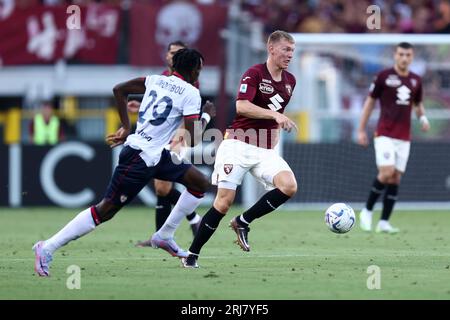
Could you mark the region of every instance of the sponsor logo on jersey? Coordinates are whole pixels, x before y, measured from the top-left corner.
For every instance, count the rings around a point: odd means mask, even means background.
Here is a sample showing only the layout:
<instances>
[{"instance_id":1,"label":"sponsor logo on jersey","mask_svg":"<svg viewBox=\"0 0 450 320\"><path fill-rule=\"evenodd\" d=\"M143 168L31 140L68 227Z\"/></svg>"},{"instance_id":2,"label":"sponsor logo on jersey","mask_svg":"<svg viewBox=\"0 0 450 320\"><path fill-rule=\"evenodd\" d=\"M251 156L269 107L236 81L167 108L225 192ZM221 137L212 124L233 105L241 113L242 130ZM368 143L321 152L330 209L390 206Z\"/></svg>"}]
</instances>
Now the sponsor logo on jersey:
<instances>
[{"instance_id":1,"label":"sponsor logo on jersey","mask_svg":"<svg viewBox=\"0 0 450 320\"><path fill-rule=\"evenodd\" d=\"M411 91L407 86L403 85L401 87L397 88L397 99L396 103L400 105L409 105L410 103L409 98L410 100L410 95Z\"/></svg>"},{"instance_id":2,"label":"sponsor logo on jersey","mask_svg":"<svg viewBox=\"0 0 450 320\"><path fill-rule=\"evenodd\" d=\"M125 195L121 195L120 198L120 202L123 203L129 198Z\"/></svg>"},{"instance_id":3,"label":"sponsor logo on jersey","mask_svg":"<svg viewBox=\"0 0 450 320\"><path fill-rule=\"evenodd\" d=\"M285 86L287 91L289 95L292 95L292 88L290 84L286 84Z\"/></svg>"},{"instance_id":4,"label":"sponsor logo on jersey","mask_svg":"<svg viewBox=\"0 0 450 320\"><path fill-rule=\"evenodd\" d=\"M269 83L270 85L271 81L271 80L266 79L262 79L262 82Z\"/></svg>"},{"instance_id":5,"label":"sponsor logo on jersey","mask_svg":"<svg viewBox=\"0 0 450 320\"><path fill-rule=\"evenodd\" d=\"M243 78L242 81L247 81L245 80L252 78L249 76L247 76Z\"/></svg>"},{"instance_id":6,"label":"sponsor logo on jersey","mask_svg":"<svg viewBox=\"0 0 450 320\"><path fill-rule=\"evenodd\" d=\"M143 130L140 130L136 132L137 134L141 136L148 141L151 141L153 138L144 132Z\"/></svg>"},{"instance_id":7,"label":"sponsor logo on jersey","mask_svg":"<svg viewBox=\"0 0 450 320\"><path fill-rule=\"evenodd\" d=\"M247 84L241 84L239 92L242 93L246 93L247 89Z\"/></svg>"},{"instance_id":8,"label":"sponsor logo on jersey","mask_svg":"<svg viewBox=\"0 0 450 320\"><path fill-rule=\"evenodd\" d=\"M224 164L224 171L227 175L230 174L233 168L233 164Z\"/></svg>"},{"instance_id":9,"label":"sponsor logo on jersey","mask_svg":"<svg viewBox=\"0 0 450 320\"><path fill-rule=\"evenodd\" d=\"M413 79L410 80L411 82L412 87L416 87L417 83L417 80L413 78Z\"/></svg>"},{"instance_id":10,"label":"sponsor logo on jersey","mask_svg":"<svg viewBox=\"0 0 450 320\"><path fill-rule=\"evenodd\" d=\"M387 79L385 80L385 84L390 87L399 87L397 86L401 85L401 81L398 77L397 75L389 75Z\"/></svg>"},{"instance_id":11,"label":"sponsor logo on jersey","mask_svg":"<svg viewBox=\"0 0 450 320\"><path fill-rule=\"evenodd\" d=\"M259 89L262 93L267 94L272 94L274 92L274 88L269 84L264 83L260 83L259 85Z\"/></svg>"}]
</instances>

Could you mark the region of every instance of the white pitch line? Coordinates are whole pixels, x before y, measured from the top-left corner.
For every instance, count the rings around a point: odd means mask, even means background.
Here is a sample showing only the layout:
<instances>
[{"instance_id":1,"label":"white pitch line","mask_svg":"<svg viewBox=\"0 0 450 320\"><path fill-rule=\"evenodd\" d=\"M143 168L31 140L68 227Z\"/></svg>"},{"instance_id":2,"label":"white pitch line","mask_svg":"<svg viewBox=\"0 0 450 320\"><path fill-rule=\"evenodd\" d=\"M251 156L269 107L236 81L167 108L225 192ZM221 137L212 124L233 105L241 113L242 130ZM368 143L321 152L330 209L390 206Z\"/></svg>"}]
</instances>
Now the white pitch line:
<instances>
[{"instance_id":1,"label":"white pitch line","mask_svg":"<svg viewBox=\"0 0 450 320\"><path fill-rule=\"evenodd\" d=\"M404 254L384 254L380 255L374 254L356 254L352 253L347 255L337 254L295 254L273 255L253 255L249 254L245 256L205 256L200 259L214 259L237 258L251 259L252 258L290 258L313 257L321 258L328 257L368 257L372 258L395 257L450 257L450 254L410 254L412 253ZM105 260L126 261L137 261L141 260L146 261L146 260L150 261L168 259L172 258L167 256L168 257L129 257L125 258L109 257L85 258L71 257L58 257L57 260L88 261L101 261ZM34 261L33 257L28 258L0 258L0 262L17 261Z\"/></svg>"}]
</instances>

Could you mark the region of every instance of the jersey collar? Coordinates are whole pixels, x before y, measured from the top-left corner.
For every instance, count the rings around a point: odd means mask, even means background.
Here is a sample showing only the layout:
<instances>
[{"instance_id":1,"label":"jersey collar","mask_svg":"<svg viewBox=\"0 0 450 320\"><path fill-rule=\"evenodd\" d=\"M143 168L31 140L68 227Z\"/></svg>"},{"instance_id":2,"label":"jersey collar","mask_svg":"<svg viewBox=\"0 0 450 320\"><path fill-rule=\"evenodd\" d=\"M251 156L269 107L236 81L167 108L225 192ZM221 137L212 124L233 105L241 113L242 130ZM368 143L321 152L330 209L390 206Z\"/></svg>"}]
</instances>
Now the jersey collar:
<instances>
[{"instance_id":1,"label":"jersey collar","mask_svg":"<svg viewBox=\"0 0 450 320\"><path fill-rule=\"evenodd\" d=\"M175 71L173 71L172 75L173 75L185 81L186 81L184 77L182 75Z\"/></svg>"}]
</instances>

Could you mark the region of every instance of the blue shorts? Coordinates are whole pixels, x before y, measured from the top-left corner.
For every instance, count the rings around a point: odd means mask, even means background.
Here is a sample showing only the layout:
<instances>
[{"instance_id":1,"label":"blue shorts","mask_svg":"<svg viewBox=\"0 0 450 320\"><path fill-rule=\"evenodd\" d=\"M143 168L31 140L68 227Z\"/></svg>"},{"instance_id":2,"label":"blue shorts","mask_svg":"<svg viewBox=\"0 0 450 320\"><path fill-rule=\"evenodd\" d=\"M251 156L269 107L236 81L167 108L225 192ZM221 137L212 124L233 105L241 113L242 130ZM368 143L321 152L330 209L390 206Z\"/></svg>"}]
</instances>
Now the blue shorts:
<instances>
[{"instance_id":1,"label":"blue shorts","mask_svg":"<svg viewBox=\"0 0 450 320\"><path fill-rule=\"evenodd\" d=\"M163 149L159 163L155 166L147 167L139 154L143 151L134 149L126 145L122 150L119 157L119 162L115 169L112 177L106 192L104 198L118 206L123 206L129 203L148 183L153 177L161 180L177 182L181 183L185 173L193 164L183 162L176 165L172 160L170 151Z\"/></svg>"}]
</instances>

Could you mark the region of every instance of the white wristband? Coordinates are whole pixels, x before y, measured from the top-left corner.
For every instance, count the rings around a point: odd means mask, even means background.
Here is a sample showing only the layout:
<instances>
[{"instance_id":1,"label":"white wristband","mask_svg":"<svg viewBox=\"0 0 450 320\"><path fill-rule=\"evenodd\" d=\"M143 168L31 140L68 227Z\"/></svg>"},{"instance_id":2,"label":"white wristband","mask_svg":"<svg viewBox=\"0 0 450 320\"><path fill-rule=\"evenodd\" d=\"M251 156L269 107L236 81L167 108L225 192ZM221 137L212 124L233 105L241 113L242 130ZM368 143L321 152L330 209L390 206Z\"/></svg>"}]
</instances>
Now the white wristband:
<instances>
[{"instance_id":1,"label":"white wristband","mask_svg":"<svg viewBox=\"0 0 450 320\"><path fill-rule=\"evenodd\" d=\"M425 115L421 115L423 116L420 116L419 120L422 125L427 124L429 124L429 122L426 116Z\"/></svg>"},{"instance_id":2,"label":"white wristband","mask_svg":"<svg viewBox=\"0 0 450 320\"><path fill-rule=\"evenodd\" d=\"M210 123L211 117L208 113L207 113L202 113L201 119L204 119L208 125L209 121Z\"/></svg>"}]
</instances>

